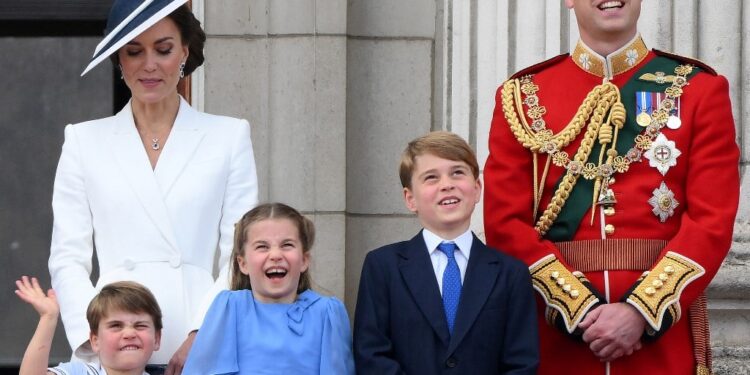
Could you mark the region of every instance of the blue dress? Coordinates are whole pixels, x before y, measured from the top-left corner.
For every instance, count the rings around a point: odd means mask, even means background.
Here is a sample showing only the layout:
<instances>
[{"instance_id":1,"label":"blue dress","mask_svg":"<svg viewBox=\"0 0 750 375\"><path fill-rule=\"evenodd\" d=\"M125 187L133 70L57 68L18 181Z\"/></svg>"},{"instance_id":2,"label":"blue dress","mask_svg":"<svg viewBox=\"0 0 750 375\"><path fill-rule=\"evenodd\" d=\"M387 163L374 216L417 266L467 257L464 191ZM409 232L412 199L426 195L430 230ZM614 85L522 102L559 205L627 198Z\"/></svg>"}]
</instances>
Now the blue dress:
<instances>
[{"instance_id":1,"label":"blue dress","mask_svg":"<svg viewBox=\"0 0 750 375\"><path fill-rule=\"evenodd\" d=\"M250 290L222 291L215 299L206 316L193 344L183 371L184 375L241 374L281 374L285 375L302 374L354 374L354 368L349 320L343 304L336 298L322 296L311 290L304 291L293 304L263 303L255 300Z\"/></svg>"}]
</instances>

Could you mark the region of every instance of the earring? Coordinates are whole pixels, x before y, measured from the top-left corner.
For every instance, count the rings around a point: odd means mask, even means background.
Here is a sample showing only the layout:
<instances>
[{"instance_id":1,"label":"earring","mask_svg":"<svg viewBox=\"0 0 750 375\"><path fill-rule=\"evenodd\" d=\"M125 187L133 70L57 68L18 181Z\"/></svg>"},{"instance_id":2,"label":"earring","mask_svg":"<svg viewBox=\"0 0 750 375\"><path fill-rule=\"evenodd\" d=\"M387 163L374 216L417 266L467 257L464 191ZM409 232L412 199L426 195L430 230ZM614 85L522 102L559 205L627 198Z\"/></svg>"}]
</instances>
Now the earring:
<instances>
[{"instance_id":1,"label":"earring","mask_svg":"<svg viewBox=\"0 0 750 375\"><path fill-rule=\"evenodd\" d=\"M184 78L185 73L184 75L185 62L184 62L180 64L179 73L180 78Z\"/></svg>"},{"instance_id":2,"label":"earring","mask_svg":"<svg viewBox=\"0 0 750 375\"><path fill-rule=\"evenodd\" d=\"M118 66L120 70L121 74L120 78L123 80L124 80L124 76L123 69L121 64L118 64Z\"/></svg>"}]
</instances>

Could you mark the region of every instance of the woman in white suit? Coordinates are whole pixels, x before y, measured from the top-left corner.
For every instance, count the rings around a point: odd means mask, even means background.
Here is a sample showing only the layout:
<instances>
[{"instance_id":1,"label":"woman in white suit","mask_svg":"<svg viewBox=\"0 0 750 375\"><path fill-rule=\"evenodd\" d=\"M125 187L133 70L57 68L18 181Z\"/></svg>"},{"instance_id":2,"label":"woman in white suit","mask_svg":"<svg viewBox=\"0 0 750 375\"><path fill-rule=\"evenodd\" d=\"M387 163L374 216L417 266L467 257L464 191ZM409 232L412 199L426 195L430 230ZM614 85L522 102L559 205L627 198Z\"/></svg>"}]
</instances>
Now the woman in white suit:
<instances>
[{"instance_id":1,"label":"woman in white suit","mask_svg":"<svg viewBox=\"0 0 750 375\"><path fill-rule=\"evenodd\" d=\"M58 296L67 337L76 357L90 360L89 330L85 315L86 306L101 286L117 280L136 280L151 290L162 308L164 325L160 350L154 353L150 363L163 365L171 360L167 373L179 373L190 345L189 333L200 326L205 311L216 293L228 286L227 267L232 245L234 224L242 214L257 204L257 182L249 125L245 120L204 114L193 109L177 93L177 83L202 63L205 35L184 0L116 0L108 19L107 34L84 73L108 57L118 64L133 98L116 116L67 126L52 197L54 220L49 266L53 286ZM97 253L100 276L95 286L90 280L93 250ZM214 281L213 272L217 252L220 272Z\"/></svg>"}]
</instances>

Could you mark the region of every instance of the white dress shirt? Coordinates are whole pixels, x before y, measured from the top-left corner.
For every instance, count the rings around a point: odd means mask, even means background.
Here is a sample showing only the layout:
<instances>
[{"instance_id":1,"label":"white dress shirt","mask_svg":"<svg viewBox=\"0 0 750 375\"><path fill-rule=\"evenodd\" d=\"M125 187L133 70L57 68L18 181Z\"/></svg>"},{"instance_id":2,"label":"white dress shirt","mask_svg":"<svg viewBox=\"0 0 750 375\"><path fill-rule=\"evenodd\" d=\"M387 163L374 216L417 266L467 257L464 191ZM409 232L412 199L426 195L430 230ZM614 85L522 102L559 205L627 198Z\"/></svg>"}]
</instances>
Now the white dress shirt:
<instances>
[{"instance_id":1,"label":"white dress shirt","mask_svg":"<svg viewBox=\"0 0 750 375\"><path fill-rule=\"evenodd\" d=\"M452 242L456 244L459 250L454 255L460 271L461 281L463 283L473 240L472 233L470 229L454 239L443 239L425 228L422 232L425 243L428 250L433 268L438 284L442 296L442 283L443 275L448 263L448 257L441 251L437 249L438 245L443 242Z\"/></svg>"}]
</instances>

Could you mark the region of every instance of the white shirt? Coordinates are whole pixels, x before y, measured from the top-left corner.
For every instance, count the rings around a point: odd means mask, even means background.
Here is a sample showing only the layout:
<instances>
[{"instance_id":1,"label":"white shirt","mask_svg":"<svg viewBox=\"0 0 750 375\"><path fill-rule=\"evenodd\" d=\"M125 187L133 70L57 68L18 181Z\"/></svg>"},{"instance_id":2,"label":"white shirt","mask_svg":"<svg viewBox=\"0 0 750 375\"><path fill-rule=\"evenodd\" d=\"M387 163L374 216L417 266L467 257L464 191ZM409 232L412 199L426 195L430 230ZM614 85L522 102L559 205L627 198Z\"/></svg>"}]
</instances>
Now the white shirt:
<instances>
[{"instance_id":1,"label":"white shirt","mask_svg":"<svg viewBox=\"0 0 750 375\"><path fill-rule=\"evenodd\" d=\"M454 255L460 271L461 281L463 283L473 240L472 233L470 229L454 239L443 239L425 228L422 232L425 243L428 250L433 268L438 284L442 296L442 283L443 275L448 263L448 257L441 251L437 249L438 245L443 242L452 242L456 244L459 250Z\"/></svg>"},{"instance_id":2,"label":"white shirt","mask_svg":"<svg viewBox=\"0 0 750 375\"><path fill-rule=\"evenodd\" d=\"M48 368L47 371L57 375L107 375L106 370L99 363L91 362L87 363L78 361L61 363L57 366L53 368ZM146 371L141 375L149 375Z\"/></svg>"}]
</instances>

